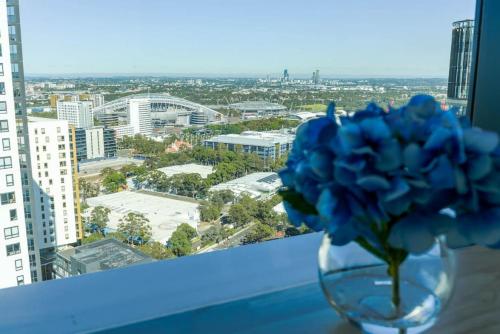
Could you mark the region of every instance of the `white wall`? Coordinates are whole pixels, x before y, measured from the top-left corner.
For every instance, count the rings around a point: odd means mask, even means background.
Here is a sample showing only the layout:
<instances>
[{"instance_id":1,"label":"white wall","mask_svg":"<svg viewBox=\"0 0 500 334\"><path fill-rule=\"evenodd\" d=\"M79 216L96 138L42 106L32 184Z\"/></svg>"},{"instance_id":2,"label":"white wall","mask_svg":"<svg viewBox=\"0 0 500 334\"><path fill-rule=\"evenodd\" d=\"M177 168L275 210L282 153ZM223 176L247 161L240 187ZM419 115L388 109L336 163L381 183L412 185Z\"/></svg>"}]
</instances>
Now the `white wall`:
<instances>
[{"instance_id":1,"label":"white wall","mask_svg":"<svg viewBox=\"0 0 500 334\"><path fill-rule=\"evenodd\" d=\"M134 134L148 135L152 135L152 127L150 107L150 100L146 98L140 99L131 99L129 102L128 111L129 123L134 129Z\"/></svg>"},{"instance_id":2,"label":"white wall","mask_svg":"<svg viewBox=\"0 0 500 334\"><path fill-rule=\"evenodd\" d=\"M0 95L0 102L6 102L6 112L0 114L0 119L8 122L9 132L0 132L0 157L10 157L12 162L12 167L7 169L0 169L0 193L15 192L16 203L0 205L0 288L3 288L17 285L17 277L23 276L24 284L31 283L25 220L21 179L17 136L16 131L15 108L14 104L13 87L10 61L8 25L6 1L0 1L0 8L0 44L3 51L0 57L0 61L3 65L4 73L0 78L0 82L5 83L5 94ZM18 226L19 236L11 239L5 239L4 228ZM6 245L19 243L21 252L15 255L7 256ZM2 143L2 139L8 139L10 142L10 150L4 150ZM10 210L17 210L17 218L14 222L10 220ZM14 186L8 186L6 182L7 175L12 175L14 182ZM20 259L22 263L22 269L16 270L15 261Z\"/></svg>"},{"instance_id":3,"label":"white wall","mask_svg":"<svg viewBox=\"0 0 500 334\"><path fill-rule=\"evenodd\" d=\"M40 249L51 247L57 247L76 242L76 223L74 211L74 203L72 175L68 121L54 120L28 122L29 132L33 178L34 208L37 220L36 226L38 234ZM54 208L50 209L53 203ZM52 197L52 202L48 199ZM54 233L50 233L52 228Z\"/></svg>"},{"instance_id":4,"label":"white wall","mask_svg":"<svg viewBox=\"0 0 500 334\"><path fill-rule=\"evenodd\" d=\"M103 127L96 127L98 128L86 129L86 137L87 159L104 158L104 142Z\"/></svg>"}]
</instances>

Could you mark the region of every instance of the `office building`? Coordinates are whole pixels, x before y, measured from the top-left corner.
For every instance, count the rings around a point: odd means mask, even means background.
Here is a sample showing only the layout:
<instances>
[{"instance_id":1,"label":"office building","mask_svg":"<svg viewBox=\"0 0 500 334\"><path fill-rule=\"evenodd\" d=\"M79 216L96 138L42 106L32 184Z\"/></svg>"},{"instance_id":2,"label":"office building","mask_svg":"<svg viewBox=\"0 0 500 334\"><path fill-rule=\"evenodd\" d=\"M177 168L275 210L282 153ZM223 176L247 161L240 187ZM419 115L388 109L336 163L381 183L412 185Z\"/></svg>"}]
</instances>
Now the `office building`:
<instances>
[{"instance_id":1,"label":"office building","mask_svg":"<svg viewBox=\"0 0 500 334\"><path fill-rule=\"evenodd\" d=\"M295 135L287 133L273 132L262 132L246 131L239 134L232 134L215 136L204 141L204 146L214 149L221 147L233 151L239 151L245 153L254 153L264 160L274 160L288 152L291 148Z\"/></svg>"},{"instance_id":2,"label":"office building","mask_svg":"<svg viewBox=\"0 0 500 334\"><path fill-rule=\"evenodd\" d=\"M33 173L33 210L38 221L35 226L41 262L42 278L44 280L53 278L52 271L52 265L55 258L55 251L62 246L76 243L80 235L79 204L75 203L74 192L74 173L74 161L72 157L72 146L71 129L67 121L30 117L28 124L31 153L31 166Z\"/></svg>"},{"instance_id":3,"label":"office building","mask_svg":"<svg viewBox=\"0 0 500 334\"><path fill-rule=\"evenodd\" d=\"M128 112L128 122L133 127L134 134L139 134L147 136L152 134L153 127L151 117L151 104L150 99L146 97L147 98L142 98L132 99L129 101Z\"/></svg>"},{"instance_id":4,"label":"office building","mask_svg":"<svg viewBox=\"0 0 500 334\"><path fill-rule=\"evenodd\" d=\"M57 118L60 120L67 120L69 124L78 128L88 129L92 127L93 123L92 102L88 101L76 101L72 102L66 101L57 101Z\"/></svg>"},{"instance_id":5,"label":"office building","mask_svg":"<svg viewBox=\"0 0 500 334\"><path fill-rule=\"evenodd\" d=\"M0 62L3 67L3 74L0 78L0 220L2 224L0 231L0 288L31 283L38 280L40 275L39 255L37 251L37 241L35 236L34 221L35 216L32 210L31 168L28 140L24 78L19 10L18 0L0 1L0 48L5 51L0 54Z\"/></svg>"},{"instance_id":6,"label":"office building","mask_svg":"<svg viewBox=\"0 0 500 334\"><path fill-rule=\"evenodd\" d=\"M61 92L63 93L58 93L50 95L49 99L51 108L56 109L57 107L57 103L60 101L70 102L87 101L91 102L92 108L99 107L105 103L104 96L103 94L80 93L76 92L66 93L68 92Z\"/></svg>"},{"instance_id":7,"label":"office building","mask_svg":"<svg viewBox=\"0 0 500 334\"><path fill-rule=\"evenodd\" d=\"M467 104L467 100L470 83L470 76L472 57L474 22L473 20L462 20L453 23L449 73L448 84L448 103L453 106L456 106L463 110Z\"/></svg>"},{"instance_id":8,"label":"office building","mask_svg":"<svg viewBox=\"0 0 500 334\"><path fill-rule=\"evenodd\" d=\"M287 82L291 79L289 79L289 74L288 69L284 69L283 73L282 82Z\"/></svg>"},{"instance_id":9,"label":"office building","mask_svg":"<svg viewBox=\"0 0 500 334\"><path fill-rule=\"evenodd\" d=\"M76 247L72 247L58 252L54 268L56 278L62 278L112 269L138 264L149 263L155 260L143 253L115 239L110 238L97 241L92 243Z\"/></svg>"},{"instance_id":10,"label":"office building","mask_svg":"<svg viewBox=\"0 0 500 334\"><path fill-rule=\"evenodd\" d=\"M134 135L134 130L133 126L129 125L120 125L116 126L112 126L109 128L115 131L115 138L118 140L122 138L127 136L129 137L133 137Z\"/></svg>"},{"instance_id":11,"label":"office building","mask_svg":"<svg viewBox=\"0 0 500 334\"><path fill-rule=\"evenodd\" d=\"M115 130L102 126L98 126L87 129L77 128L76 127L75 132L76 156L78 161L82 161L116 157L117 153L117 148L115 134Z\"/></svg>"},{"instance_id":12,"label":"office building","mask_svg":"<svg viewBox=\"0 0 500 334\"><path fill-rule=\"evenodd\" d=\"M320 82L319 70L315 70L312 75L312 83L315 84L319 84Z\"/></svg>"},{"instance_id":13,"label":"office building","mask_svg":"<svg viewBox=\"0 0 500 334\"><path fill-rule=\"evenodd\" d=\"M97 114L94 114L94 118L98 121L96 125L111 126L118 126L120 123L120 119L118 114L110 113L101 113Z\"/></svg>"},{"instance_id":14,"label":"office building","mask_svg":"<svg viewBox=\"0 0 500 334\"><path fill-rule=\"evenodd\" d=\"M277 173L271 172L258 172L256 173L252 173L242 177L212 186L210 189L211 192L215 191L230 190L237 198L243 195L247 195L255 199L262 199L270 197L275 194L282 185L281 180Z\"/></svg>"}]
</instances>

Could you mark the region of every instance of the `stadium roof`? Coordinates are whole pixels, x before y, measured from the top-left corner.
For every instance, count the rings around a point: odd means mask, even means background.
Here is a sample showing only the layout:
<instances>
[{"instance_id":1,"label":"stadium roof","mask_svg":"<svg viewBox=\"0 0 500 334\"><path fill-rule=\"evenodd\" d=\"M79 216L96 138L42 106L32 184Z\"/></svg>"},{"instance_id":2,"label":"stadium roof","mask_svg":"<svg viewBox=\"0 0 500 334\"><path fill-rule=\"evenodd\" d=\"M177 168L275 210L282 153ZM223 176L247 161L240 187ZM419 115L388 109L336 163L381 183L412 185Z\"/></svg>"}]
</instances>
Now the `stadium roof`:
<instances>
[{"instance_id":1,"label":"stadium roof","mask_svg":"<svg viewBox=\"0 0 500 334\"><path fill-rule=\"evenodd\" d=\"M207 142L211 142L241 145L272 147L276 144L281 144L292 143L296 135L286 133L272 132L266 132L246 131L239 134L235 134L221 135L215 136L204 141Z\"/></svg>"},{"instance_id":2,"label":"stadium roof","mask_svg":"<svg viewBox=\"0 0 500 334\"><path fill-rule=\"evenodd\" d=\"M234 103L229 105L230 108L236 109L242 111L256 111L254 112L263 111L283 111L287 109L284 105L269 102L265 101L244 101L246 102Z\"/></svg>"},{"instance_id":3,"label":"stadium roof","mask_svg":"<svg viewBox=\"0 0 500 334\"><path fill-rule=\"evenodd\" d=\"M119 110L126 109L130 100L135 99L149 99L153 103L155 102L160 103L164 103L177 106L188 110L205 112L209 115L215 115L220 113L212 109L200 104L183 99L178 97L172 96L166 93L145 93L141 94L134 94L123 97L106 103L100 106L93 109L93 114L107 113L111 113Z\"/></svg>"}]
</instances>

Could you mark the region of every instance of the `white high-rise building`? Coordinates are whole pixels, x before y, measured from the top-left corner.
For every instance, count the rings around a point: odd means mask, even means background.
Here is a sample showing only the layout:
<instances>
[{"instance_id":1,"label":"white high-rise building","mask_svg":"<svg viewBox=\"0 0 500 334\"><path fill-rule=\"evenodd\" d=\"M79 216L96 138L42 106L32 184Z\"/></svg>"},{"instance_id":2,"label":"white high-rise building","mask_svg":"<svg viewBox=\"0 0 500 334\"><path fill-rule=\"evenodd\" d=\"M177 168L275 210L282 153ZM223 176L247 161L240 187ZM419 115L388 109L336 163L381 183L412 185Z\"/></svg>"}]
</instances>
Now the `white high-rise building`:
<instances>
[{"instance_id":1,"label":"white high-rise building","mask_svg":"<svg viewBox=\"0 0 500 334\"><path fill-rule=\"evenodd\" d=\"M67 120L69 124L74 126L77 128L82 128L87 129L93 127L92 101L57 101L57 118L60 120Z\"/></svg>"},{"instance_id":2,"label":"white high-rise building","mask_svg":"<svg viewBox=\"0 0 500 334\"><path fill-rule=\"evenodd\" d=\"M95 108L100 106L104 104L105 103L104 96L103 94L91 94L90 96L90 100L92 103L92 107Z\"/></svg>"},{"instance_id":3,"label":"white high-rise building","mask_svg":"<svg viewBox=\"0 0 500 334\"><path fill-rule=\"evenodd\" d=\"M128 123L133 127L134 131L134 135L139 134L146 136L151 135L153 129L151 117L151 102L149 98L139 98L135 99L130 99L128 107Z\"/></svg>"},{"instance_id":4,"label":"white high-rise building","mask_svg":"<svg viewBox=\"0 0 500 334\"><path fill-rule=\"evenodd\" d=\"M33 219L31 208L31 179L26 117L25 96L19 13L18 0L0 1L0 48L5 51L0 54L1 73L0 78L0 226L0 288L26 284L38 279L40 269L38 261L37 246L34 236Z\"/></svg>"},{"instance_id":5,"label":"white high-rise building","mask_svg":"<svg viewBox=\"0 0 500 334\"><path fill-rule=\"evenodd\" d=\"M33 208L38 221L36 226L41 259L42 279L52 279L52 263L55 256L55 252L59 247L76 243L79 230L79 223L76 218L73 182L73 178L78 178L73 172L74 159L72 155L75 151L73 141L70 137L71 131L68 121L29 117L29 137L31 152L31 166L33 173Z\"/></svg>"}]
</instances>

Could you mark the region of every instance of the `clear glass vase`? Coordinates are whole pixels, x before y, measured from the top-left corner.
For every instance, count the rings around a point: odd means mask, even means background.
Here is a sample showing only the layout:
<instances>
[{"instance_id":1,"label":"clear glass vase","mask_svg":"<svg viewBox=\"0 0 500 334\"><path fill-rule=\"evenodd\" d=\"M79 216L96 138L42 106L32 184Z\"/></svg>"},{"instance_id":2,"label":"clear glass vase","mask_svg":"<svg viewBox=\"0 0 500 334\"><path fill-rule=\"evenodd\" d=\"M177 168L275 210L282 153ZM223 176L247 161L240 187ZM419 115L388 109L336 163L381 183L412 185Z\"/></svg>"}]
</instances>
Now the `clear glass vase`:
<instances>
[{"instance_id":1,"label":"clear glass vase","mask_svg":"<svg viewBox=\"0 0 500 334\"><path fill-rule=\"evenodd\" d=\"M399 289L400 303L396 307L393 302L393 279L388 273L388 264L376 257L354 242L341 246L332 245L329 237L325 234L319 252L319 279L325 295L329 302L340 315L367 333L419 333L432 326L449 299L453 289L455 274L456 263L453 252L447 248L444 242L438 238L431 249L423 255L409 255L399 268Z\"/></svg>"}]
</instances>

